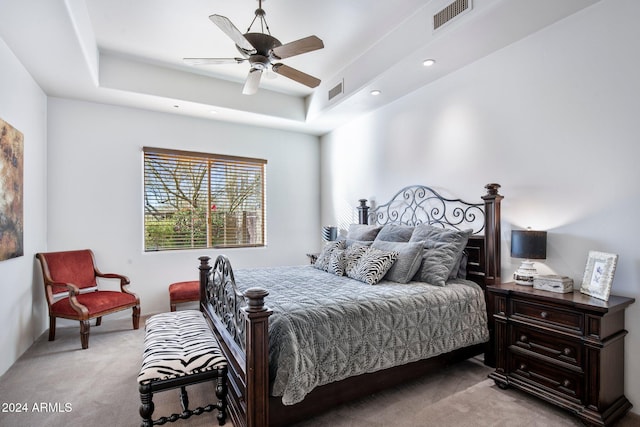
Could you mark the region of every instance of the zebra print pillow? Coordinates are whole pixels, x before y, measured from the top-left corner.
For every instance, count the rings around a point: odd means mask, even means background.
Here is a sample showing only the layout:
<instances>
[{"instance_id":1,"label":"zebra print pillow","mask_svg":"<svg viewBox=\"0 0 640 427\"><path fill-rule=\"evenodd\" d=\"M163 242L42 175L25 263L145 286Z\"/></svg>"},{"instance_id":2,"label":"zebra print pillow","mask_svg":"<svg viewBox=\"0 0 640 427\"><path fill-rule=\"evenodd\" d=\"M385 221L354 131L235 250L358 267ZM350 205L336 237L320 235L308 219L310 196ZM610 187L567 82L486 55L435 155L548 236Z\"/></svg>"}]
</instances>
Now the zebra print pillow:
<instances>
[{"instance_id":1,"label":"zebra print pillow","mask_svg":"<svg viewBox=\"0 0 640 427\"><path fill-rule=\"evenodd\" d=\"M336 275L341 276L345 274L346 261L345 256L345 250L341 249L334 249L331 253L330 259L327 271Z\"/></svg>"},{"instance_id":2,"label":"zebra print pillow","mask_svg":"<svg viewBox=\"0 0 640 427\"><path fill-rule=\"evenodd\" d=\"M358 261L361 257L369 248L367 244L353 243L348 246L344 253L345 261L345 272L344 274L351 278L350 273L355 267Z\"/></svg>"},{"instance_id":3,"label":"zebra print pillow","mask_svg":"<svg viewBox=\"0 0 640 427\"><path fill-rule=\"evenodd\" d=\"M313 266L321 270L329 272L329 266L331 259L331 255L334 250L339 249L345 249L346 244L345 240L340 240L338 241L330 242L325 245L318 256Z\"/></svg>"},{"instance_id":4,"label":"zebra print pillow","mask_svg":"<svg viewBox=\"0 0 640 427\"><path fill-rule=\"evenodd\" d=\"M156 380L170 379L216 369L227 365L227 362L212 331L208 326L201 312L194 310L184 310L182 311L163 313L152 316L146 321L143 360L141 369L137 379L140 384Z\"/></svg>"},{"instance_id":5,"label":"zebra print pillow","mask_svg":"<svg viewBox=\"0 0 640 427\"><path fill-rule=\"evenodd\" d=\"M361 281L370 285L374 285L380 281L394 263L399 255L398 251L385 251L369 247L357 261L354 267L347 272L348 277Z\"/></svg>"}]
</instances>

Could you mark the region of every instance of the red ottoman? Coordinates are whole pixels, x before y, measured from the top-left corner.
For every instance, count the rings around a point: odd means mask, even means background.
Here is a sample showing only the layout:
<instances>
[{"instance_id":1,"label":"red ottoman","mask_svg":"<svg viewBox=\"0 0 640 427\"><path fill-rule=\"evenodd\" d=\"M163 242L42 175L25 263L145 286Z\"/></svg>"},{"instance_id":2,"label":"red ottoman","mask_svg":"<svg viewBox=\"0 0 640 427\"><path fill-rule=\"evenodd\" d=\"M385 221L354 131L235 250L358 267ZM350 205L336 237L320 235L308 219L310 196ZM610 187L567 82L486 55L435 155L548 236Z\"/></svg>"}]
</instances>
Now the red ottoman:
<instances>
[{"instance_id":1,"label":"red ottoman","mask_svg":"<svg viewBox=\"0 0 640 427\"><path fill-rule=\"evenodd\" d=\"M183 282L179 282L173 283L169 286L170 308L172 312L176 311L176 304L181 303L200 301L200 285L199 281L185 281Z\"/></svg>"}]
</instances>

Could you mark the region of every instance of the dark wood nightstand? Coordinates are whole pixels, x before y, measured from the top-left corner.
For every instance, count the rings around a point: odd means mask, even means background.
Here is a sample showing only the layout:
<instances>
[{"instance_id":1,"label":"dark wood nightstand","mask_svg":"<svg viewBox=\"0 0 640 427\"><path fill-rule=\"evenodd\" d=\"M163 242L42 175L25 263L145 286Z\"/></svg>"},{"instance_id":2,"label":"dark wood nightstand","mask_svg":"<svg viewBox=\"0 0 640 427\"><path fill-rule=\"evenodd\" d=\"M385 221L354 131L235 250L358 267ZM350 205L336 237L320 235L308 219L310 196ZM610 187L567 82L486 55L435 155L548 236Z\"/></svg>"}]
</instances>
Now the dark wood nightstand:
<instances>
[{"instance_id":1,"label":"dark wood nightstand","mask_svg":"<svg viewBox=\"0 0 640 427\"><path fill-rule=\"evenodd\" d=\"M487 286L489 315L493 314L493 333L496 370L489 375L501 388L512 386L536 396L570 411L589 425L608 426L627 412L633 406L624 395L624 338L627 332L624 328L624 316L626 307L633 303L636 299L611 295L608 301L602 301L576 291L564 294L539 290L510 283Z\"/></svg>"}]
</instances>

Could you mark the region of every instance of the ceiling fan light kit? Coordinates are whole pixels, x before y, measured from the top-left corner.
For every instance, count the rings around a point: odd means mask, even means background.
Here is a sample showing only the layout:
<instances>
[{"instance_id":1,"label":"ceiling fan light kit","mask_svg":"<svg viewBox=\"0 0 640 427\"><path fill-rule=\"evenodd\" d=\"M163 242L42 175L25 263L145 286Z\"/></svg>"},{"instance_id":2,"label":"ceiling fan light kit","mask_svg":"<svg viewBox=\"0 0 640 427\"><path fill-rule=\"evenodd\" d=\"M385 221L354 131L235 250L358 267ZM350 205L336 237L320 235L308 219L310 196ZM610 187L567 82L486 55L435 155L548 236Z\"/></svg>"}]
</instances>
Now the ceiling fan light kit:
<instances>
[{"instance_id":1,"label":"ceiling fan light kit","mask_svg":"<svg viewBox=\"0 0 640 427\"><path fill-rule=\"evenodd\" d=\"M259 87L263 71L272 71L311 88L316 88L322 80L279 62L283 59L324 48L322 40L314 35L303 38L289 43L283 44L276 38L272 36L265 18L265 12L262 8L262 0L258 0L260 5L255 12L255 16L245 35L227 18L221 15L214 14L209 17L211 21L221 29L235 44L242 57L228 58L183 58L186 63L192 65L201 65L239 63L249 62L250 69L244 85L242 93L248 95L255 94ZM260 32L252 32L251 28L258 21L260 25Z\"/></svg>"}]
</instances>

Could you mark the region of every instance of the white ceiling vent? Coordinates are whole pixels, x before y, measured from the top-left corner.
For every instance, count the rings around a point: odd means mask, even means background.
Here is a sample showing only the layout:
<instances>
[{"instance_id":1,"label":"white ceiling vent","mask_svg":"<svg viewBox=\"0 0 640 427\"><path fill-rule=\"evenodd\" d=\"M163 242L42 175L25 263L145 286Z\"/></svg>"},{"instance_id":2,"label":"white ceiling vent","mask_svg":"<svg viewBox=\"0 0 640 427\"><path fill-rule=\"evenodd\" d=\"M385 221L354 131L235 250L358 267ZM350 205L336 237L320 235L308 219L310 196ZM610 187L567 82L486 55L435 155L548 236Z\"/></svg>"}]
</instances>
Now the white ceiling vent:
<instances>
[{"instance_id":1,"label":"white ceiling vent","mask_svg":"<svg viewBox=\"0 0 640 427\"><path fill-rule=\"evenodd\" d=\"M342 79L341 81L328 91L328 100L330 101L336 97L344 92L344 84L343 86L344 81Z\"/></svg>"},{"instance_id":2,"label":"white ceiling vent","mask_svg":"<svg viewBox=\"0 0 640 427\"><path fill-rule=\"evenodd\" d=\"M434 14L433 19L433 30L435 31L456 18L468 12L472 9L472 0L455 0Z\"/></svg>"}]
</instances>

